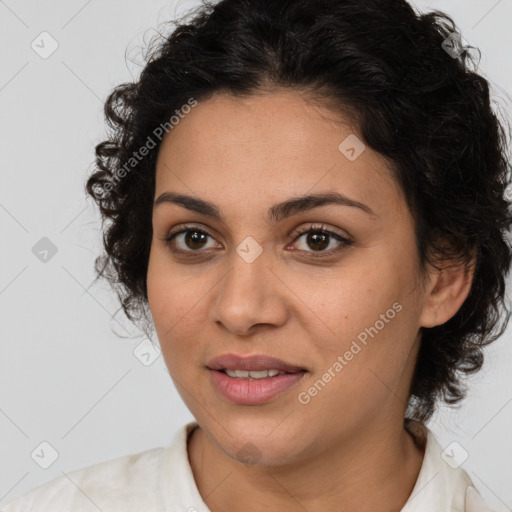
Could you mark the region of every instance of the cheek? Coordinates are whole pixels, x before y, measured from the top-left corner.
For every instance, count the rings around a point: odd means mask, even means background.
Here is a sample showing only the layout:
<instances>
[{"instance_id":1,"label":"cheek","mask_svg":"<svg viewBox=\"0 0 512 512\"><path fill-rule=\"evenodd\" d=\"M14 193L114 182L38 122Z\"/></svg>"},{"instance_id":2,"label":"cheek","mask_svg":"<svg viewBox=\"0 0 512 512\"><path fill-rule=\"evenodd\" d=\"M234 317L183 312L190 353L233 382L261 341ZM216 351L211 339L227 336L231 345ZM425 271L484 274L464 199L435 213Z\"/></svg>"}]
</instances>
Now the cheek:
<instances>
[{"instance_id":1,"label":"cheek","mask_svg":"<svg viewBox=\"0 0 512 512\"><path fill-rule=\"evenodd\" d=\"M156 328L165 328L170 329L179 319L184 317L189 308L188 303L192 292L191 287L194 283L183 283L183 274L178 266L172 263L165 249L159 247L154 243L151 248L148 265L147 278L147 285L148 301L151 312Z\"/></svg>"},{"instance_id":2,"label":"cheek","mask_svg":"<svg viewBox=\"0 0 512 512\"><path fill-rule=\"evenodd\" d=\"M378 411L390 406L395 407L400 406L400 401L398 389L410 362L409 355L412 343L410 336L408 313L405 309L393 308L393 302L389 308L382 309L388 323L379 318L380 308L373 310L378 314L352 321L349 317L345 322L346 333L339 336L336 343L332 343L328 348L322 346L320 354L323 364L317 366L317 372L299 392L303 392L300 403L307 403L302 410L303 414L311 416L321 415L327 411L333 411L332 420L339 429L346 428L348 424L356 425L367 420Z\"/></svg>"},{"instance_id":3,"label":"cheek","mask_svg":"<svg viewBox=\"0 0 512 512\"><path fill-rule=\"evenodd\" d=\"M149 259L147 277L148 302L156 332L159 340L163 357L170 372L178 376L186 368L192 366L204 328L206 297L208 286L206 279L193 279L184 275L177 265L173 266L166 255L152 250Z\"/></svg>"},{"instance_id":4,"label":"cheek","mask_svg":"<svg viewBox=\"0 0 512 512\"><path fill-rule=\"evenodd\" d=\"M366 260L359 265L330 276L329 282L324 282L322 287L308 287L307 304L316 314L326 336L310 336L315 342L318 359L324 364L319 365L317 377L333 383L327 385L332 391L332 400L347 400L347 405L358 403L356 396L362 398L370 393L374 398L390 392L385 386L391 386L402 373L415 338L415 316L417 312L413 305L413 298L410 292L412 276L405 262L399 263L388 255L378 258L380 262ZM307 290L301 289L303 295Z\"/></svg>"},{"instance_id":5,"label":"cheek","mask_svg":"<svg viewBox=\"0 0 512 512\"><path fill-rule=\"evenodd\" d=\"M340 268L335 271L331 269L328 275L322 276L318 273L310 278L303 276L294 283L293 291L304 305L302 318L310 318L311 322L307 327L308 331L317 328L317 335L311 332L312 339L317 339L324 353L344 351L345 347L350 346L350 341L361 333L363 338L366 329L381 321L380 316L390 310L389 316L394 315L393 304L400 299L400 284L392 270L384 265L378 265L367 259L359 258L358 264Z\"/></svg>"},{"instance_id":6,"label":"cheek","mask_svg":"<svg viewBox=\"0 0 512 512\"><path fill-rule=\"evenodd\" d=\"M170 341L174 339L179 328L179 319L185 317L187 306L185 297L176 283L176 272L170 272L169 266L159 251L152 248L150 254L148 265L147 280L147 285L148 303L157 335L164 354L164 356Z\"/></svg>"}]
</instances>

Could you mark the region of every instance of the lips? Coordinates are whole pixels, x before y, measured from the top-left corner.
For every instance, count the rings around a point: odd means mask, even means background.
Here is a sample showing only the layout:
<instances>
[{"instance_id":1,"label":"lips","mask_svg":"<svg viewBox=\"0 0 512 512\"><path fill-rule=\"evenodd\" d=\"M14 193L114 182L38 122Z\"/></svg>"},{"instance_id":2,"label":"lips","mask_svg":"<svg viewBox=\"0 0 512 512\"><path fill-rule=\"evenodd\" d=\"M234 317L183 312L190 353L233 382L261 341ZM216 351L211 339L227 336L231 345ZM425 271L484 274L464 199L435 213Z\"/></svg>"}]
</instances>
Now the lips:
<instances>
[{"instance_id":1,"label":"lips","mask_svg":"<svg viewBox=\"0 0 512 512\"><path fill-rule=\"evenodd\" d=\"M246 357L242 357L235 354L224 354L213 359L208 362L207 367L212 370L240 370L253 371L273 369L289 373L295 373L307 371L306 369L266 355L253 355Z\"/></svg>"}]
</instances>

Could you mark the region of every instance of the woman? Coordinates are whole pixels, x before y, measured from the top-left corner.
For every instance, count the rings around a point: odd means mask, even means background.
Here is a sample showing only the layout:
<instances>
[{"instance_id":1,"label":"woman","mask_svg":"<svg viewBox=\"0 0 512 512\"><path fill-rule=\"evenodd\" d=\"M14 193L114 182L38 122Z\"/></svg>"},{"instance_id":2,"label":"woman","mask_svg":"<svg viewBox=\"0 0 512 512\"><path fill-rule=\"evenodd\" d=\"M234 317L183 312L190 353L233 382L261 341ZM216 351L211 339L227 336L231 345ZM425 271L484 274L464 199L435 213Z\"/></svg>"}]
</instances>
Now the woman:
<instances>
[{"instance_id":1,"label":"woman","mask_svg":"<svg viewBox=\"0 0 512 512\"><path fill-rule=\"evenodd\" d=\"M98 275L110 279L128 316L150 333L153 325L173 382L196 420L182 427L169 445L82 468L37 488L7 505L3 512L30 510L261 511L487 511L469 475L460 466L464 449L459 445L443 449L425 425L439 402L457 403L466 395L461 377L481 369L483 347L503 333L510 315L503 301L512 252L506 238L512 224L505 190L510 181L503 128L491 110L487 81L469 68L469 49L461 47L453 21L442 13L418 14L405 1L223 0L213 6L206 5L157 47L137 82L118 85L105 104L111 137L96 147L98 170L87 180L87 191L95 198L105 221L105 254L97 260Z\"/></svg>"}]
</instances>

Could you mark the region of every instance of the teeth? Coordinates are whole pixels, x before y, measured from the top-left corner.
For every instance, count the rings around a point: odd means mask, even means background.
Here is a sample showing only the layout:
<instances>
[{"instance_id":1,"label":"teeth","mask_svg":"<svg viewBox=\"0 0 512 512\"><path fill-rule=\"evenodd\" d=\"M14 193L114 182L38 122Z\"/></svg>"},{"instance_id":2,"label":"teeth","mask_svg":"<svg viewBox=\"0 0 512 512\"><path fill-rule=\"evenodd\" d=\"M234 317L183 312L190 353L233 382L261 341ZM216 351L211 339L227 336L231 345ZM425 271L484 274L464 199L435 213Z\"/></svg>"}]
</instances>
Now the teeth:
<instances>
[{"instance_id":1,"label":"teeth","mask_svg":"<svg viewBox=\"0 0 512 512\"><path fill-rule=\"evenodd\" d=\"M242 378L251 380L258 379L262 379L279 375L285 374L287 372L280 371L273 369L257 371L235 370L227 370L226 368L225 373L232 378Z\"/></svg>"}]
</instances>

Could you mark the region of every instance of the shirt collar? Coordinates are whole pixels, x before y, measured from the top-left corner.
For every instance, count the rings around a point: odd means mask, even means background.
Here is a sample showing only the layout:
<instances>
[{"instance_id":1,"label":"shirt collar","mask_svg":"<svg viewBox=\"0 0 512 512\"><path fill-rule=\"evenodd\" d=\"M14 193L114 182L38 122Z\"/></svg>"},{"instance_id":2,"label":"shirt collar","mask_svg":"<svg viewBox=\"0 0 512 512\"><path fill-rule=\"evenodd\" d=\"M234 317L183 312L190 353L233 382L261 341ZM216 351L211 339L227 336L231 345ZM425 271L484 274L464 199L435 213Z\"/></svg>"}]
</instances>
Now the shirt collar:
<instances>
[{"instance_id":1,"label":"shirt collar","mask_svg":"<svg viewBox=\"0 0 512 512\"><path fill-rule=\"evenodd\" d=\"M198 425L197 421L191 421L179 429L174 436L171 442L165 449L162 471L160 476L164 505L164 510L181 510L189 512L211 512L203 500L196 485L191 466L188 458L187 443L189 436Z\"/></svg>"}]
</instances>

